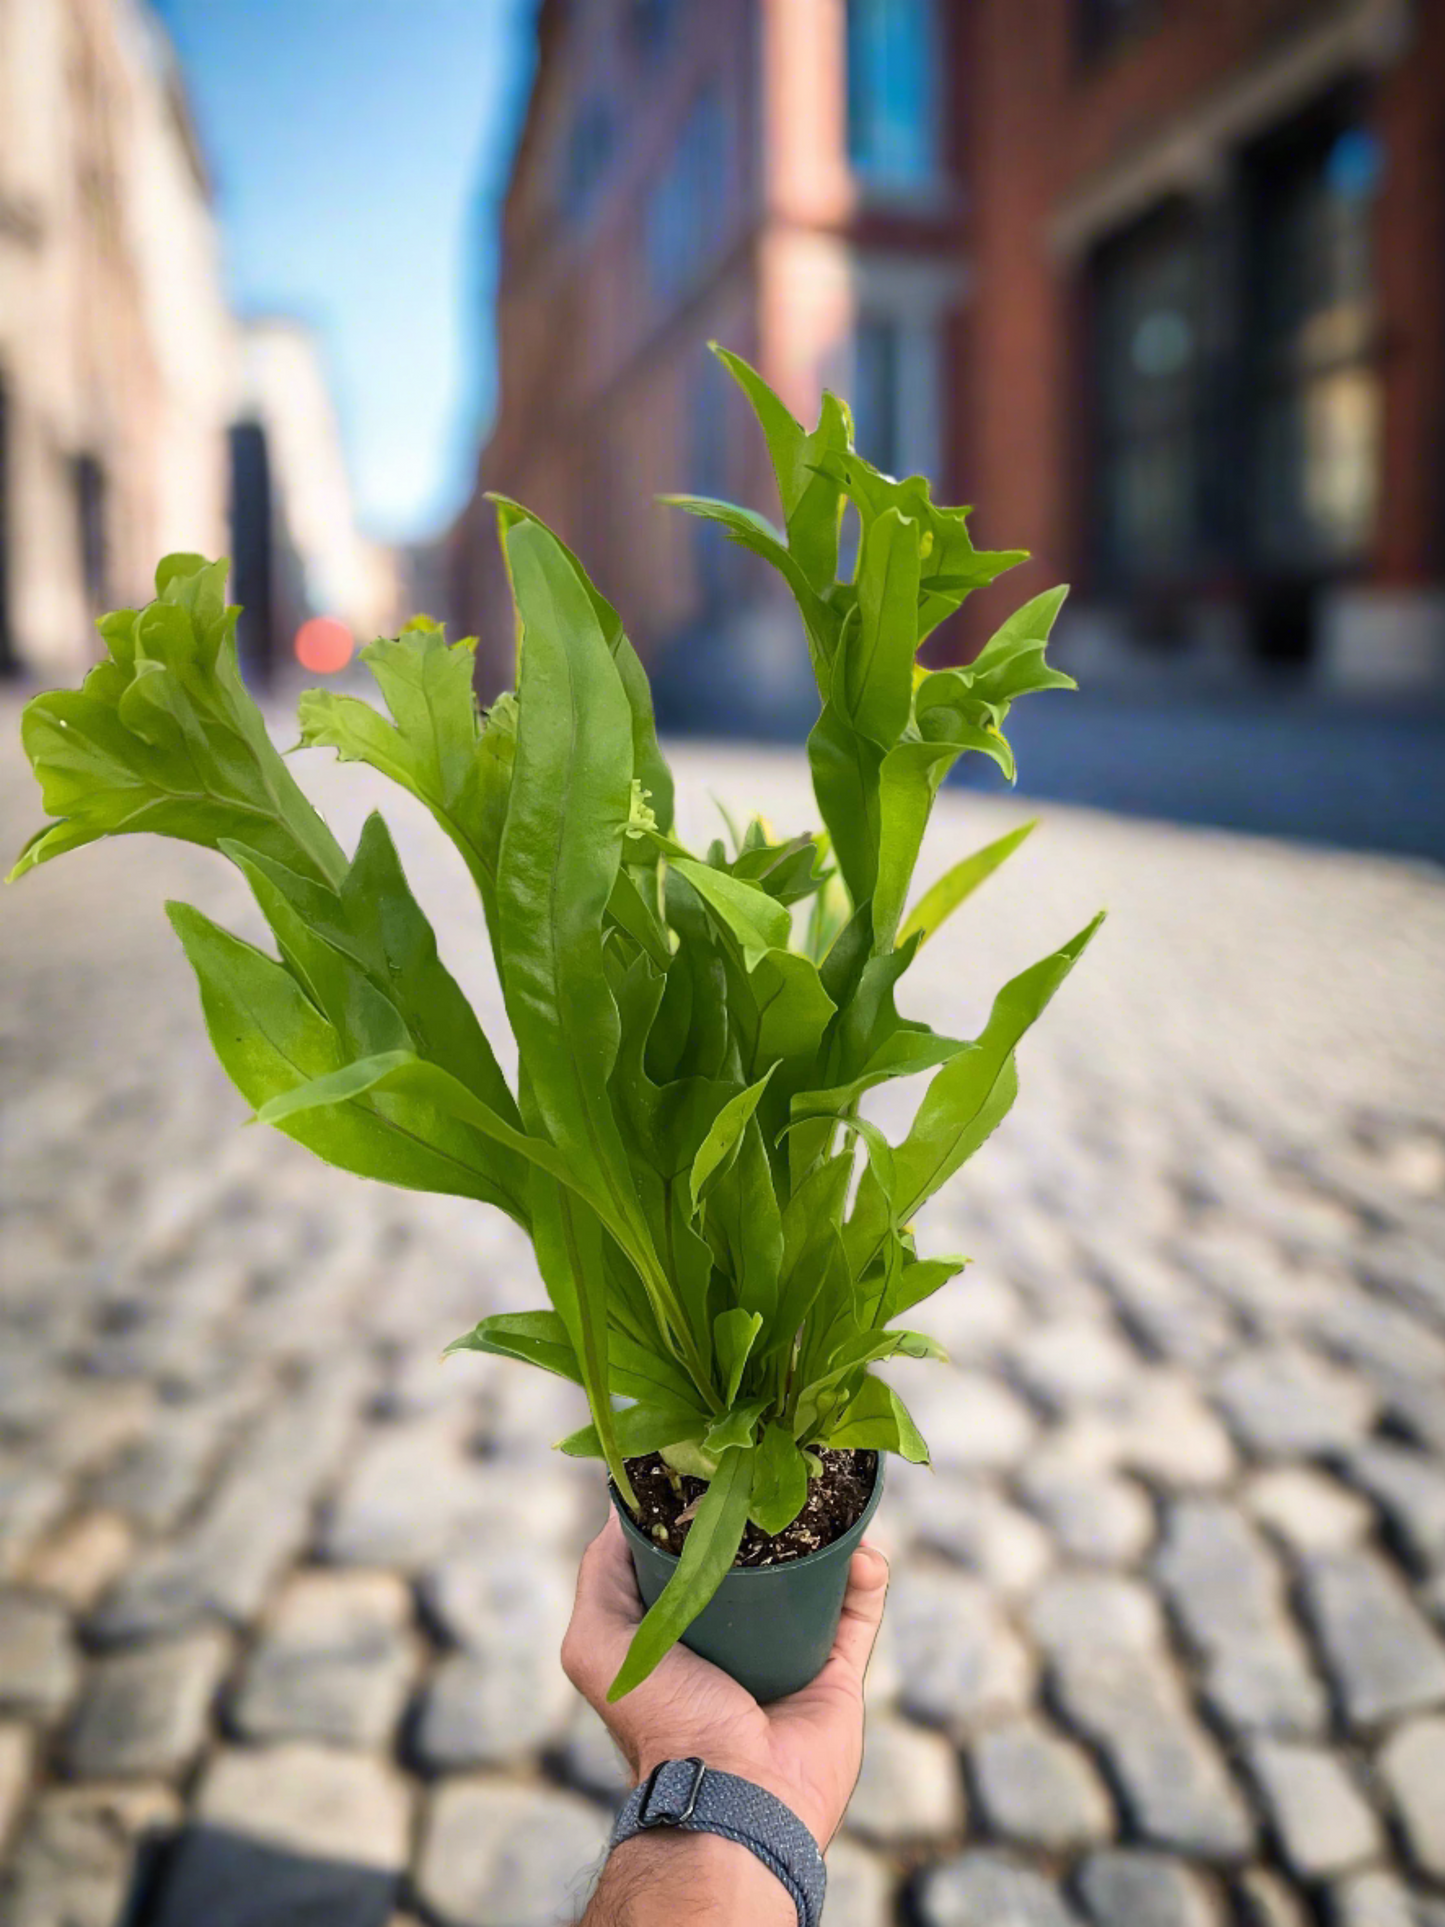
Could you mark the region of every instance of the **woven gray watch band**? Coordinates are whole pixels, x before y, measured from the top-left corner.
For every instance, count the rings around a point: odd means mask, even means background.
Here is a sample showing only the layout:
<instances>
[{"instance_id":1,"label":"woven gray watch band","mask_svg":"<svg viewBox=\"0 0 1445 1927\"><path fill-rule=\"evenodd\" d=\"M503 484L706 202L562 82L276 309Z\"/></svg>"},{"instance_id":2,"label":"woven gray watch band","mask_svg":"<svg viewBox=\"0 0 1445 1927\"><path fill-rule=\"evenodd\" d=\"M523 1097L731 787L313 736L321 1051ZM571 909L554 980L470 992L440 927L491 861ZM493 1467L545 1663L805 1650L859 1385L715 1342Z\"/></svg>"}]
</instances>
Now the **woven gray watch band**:
<instances>
[{"instance_id":1,"label":"woven gray watch band","mask_svg":"<svg viewBox=\"0 0 1445 1927\"><path fill-rule=\"evenodd\" d=\"M747 1847L775 1874L795 1903L799 1927L820 1927L826 1878L823 1856L811 1832L781 1800L751 1781L708 1768L697 1758L661 1762L627 1800L617 1818L610 1843L615 1847L640 1832L662 1826L715 1834Z\"/></svg>"}]
</instances>

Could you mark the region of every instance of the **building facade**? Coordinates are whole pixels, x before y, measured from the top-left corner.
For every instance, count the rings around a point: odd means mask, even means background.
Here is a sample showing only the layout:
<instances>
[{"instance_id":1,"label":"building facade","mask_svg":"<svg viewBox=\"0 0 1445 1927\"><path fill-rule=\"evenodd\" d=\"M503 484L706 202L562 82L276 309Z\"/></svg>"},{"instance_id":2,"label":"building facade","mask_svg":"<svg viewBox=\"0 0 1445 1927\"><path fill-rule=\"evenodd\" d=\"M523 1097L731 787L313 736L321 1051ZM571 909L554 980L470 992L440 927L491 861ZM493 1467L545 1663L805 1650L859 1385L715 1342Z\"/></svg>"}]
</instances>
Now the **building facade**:
<instances>
[{"instance_id":1,"label":"building facade","mask_svg":"<svg viewBox=\"0 0 1445 1927\"><path fill-rule=\"evenodd\" d=\"M543 0L537 78L505 206L499 311L500 407L474 498L451 536L457 613L483 637L484 671L495 685L510 678L509 605L483 490L512 492L556 524L624 608L642 649L657 660L663 701L728 702L755 728L796 711L807 687L807 663L761 564L724 544L715 531L654 503L656 493L678 489L772 506L766 452L741 400L705 348L714 338L751 358L800 414L814 413L824 384L853 397L862 441L888 463L952 478L961 391L948 382L967 283L955 80L962 67L962 20L926 7L846 6L843 0L720 0L705 9L670 0Z\"/></svg>"},{"instance_id":2,"label":"building facade","mask_svg":"<svg viewBox=\"0 0 1445 1927\"><path fill-rule=\"evenodd\" d=\"M510 677L508 603L482 490L516 493L557 524L624 609L681 719L763 725L801 701L801 651L761 567L650 498L674 488L773 506L766 456L704 344L712 336L752 358L803 418L828 384L849 394L863 450L887 469L929 473L944 498L979 501L978 539L1036 552L996 598L1067 577L1076 587L1059 645L1087 674L1185 688L1279 678L1358 692L1413 688L1445 678L1440 539L1445 530L1445 0L713 0L543 0L537 76L505 206L499 315L500 405L478 486L448 542L456 613L480 632L493 686ZM980 596L942 641L974 648L1000 610Z\"/></svg>"},{"instance_id":3,"label":"building facade","mask_svg":"<svg viewBox=\"0 0 1445 1927\"><path fill-rule=\"evenodd\" d=\"M228 424L234 393L233 335L223 293L209 189L169 44L140 0L0 0L0 665L45 678L69 678L95 654L92 618L104 608L148 597L156 558L169 550L227 551Z\"/></svg>"},{"instance_id":4,"label":"building facade","mask_svg":"<svg viewBox=\"0 0 1445 1927\"><path fill-rule=\"evenodd\" d=\"M1083 672L1231 686L1254 672L1341 691L1381 693L1445 682L1441 541L1445 531L1445 12L1437 0L1031 0L978 0L973 72L968 366L974 394L967 465L990 522L1036 549L1035 578L1070 576L1077 587L1063 641Z\"/></svg>"},{"instance_id":5,"label":"building facade","mask_svg":"<svg viewBox=\"0 0 1445 1927\"><path fill-rule=\"evenodd\" d=\"M311 328L290 317L254 317L240 325L239 375L230 434L232 481L231 542L233 598L244 608L237 637L243 666L254 682L265 683L290 663L295 638L303 622L318 614L343 623L360 644L393 630L397 617L397 573L393 553L360 533L338 419L320 344Z\"/></svg>"}]
</instances>

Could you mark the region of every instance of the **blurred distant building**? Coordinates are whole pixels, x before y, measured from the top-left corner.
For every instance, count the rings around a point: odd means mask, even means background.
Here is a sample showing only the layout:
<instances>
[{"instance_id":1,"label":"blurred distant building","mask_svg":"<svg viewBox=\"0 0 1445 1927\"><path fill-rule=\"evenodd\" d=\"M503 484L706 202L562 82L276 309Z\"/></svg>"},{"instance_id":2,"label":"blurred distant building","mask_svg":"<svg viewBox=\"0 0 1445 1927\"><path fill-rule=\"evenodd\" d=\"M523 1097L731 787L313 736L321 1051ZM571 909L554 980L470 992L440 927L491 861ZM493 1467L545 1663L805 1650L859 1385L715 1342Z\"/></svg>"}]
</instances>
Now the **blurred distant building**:
<instances>
[{"instance_id":1,"label":"blurred distant building","mask_svg":"<svg viewBox=\"0 0 1445 1927\"><path fill-rule=\"evenodd\" d=\"M436 538L399 545L396 551L397 609L401 620L415 614L426 614L438 621L448 622L451 618L452 599L451 574L451 545L449 532Z\"/></svg>"},{"instance_id":2,"label":"blurred distant building","mask_svg":"<svg viewBox=\"0 0 1445 1927\"><path fill-rule=\"evenodd\" d=\"M241 372L235 420L231 428L233 598L244 606L238 642L246 672L261 682L289 660L296 632L309 616L322 615L342 620L361 644L395 627L398 583L393 553L359 533L339 426L317 340L309 327L288 317L250 320L241 329Z\"/></svg>"},{"instance_id":3,"label":"blurred distant building","mask_svg":"<svg viewBox=\"0 0 1445 1927\"><path fill-rule=\"evenodd\" d=\"M209 189L169 42L139 0L0 0L0 668L19 664L38 674L68 677L95 652L90 622L98 610L147 597L157 557L177 548L220 554L226 549L227 455L225 434L234 387L231 324L223 299Z\"/></svg>"},{"instance_id":4,"label":"blurred distant building","mask_svg":"<svg viewBox=\"0 0 1445 1927\"><path fill-rule=\"evenodd\" d=\"M948 474L964 432L963 393L944 373L958 361L967 280L958 81L966 60L953 9L880 5L846 8L837 0L716 0L706 8L668 0L543 0L538 74L505 208L499 318L501 401L480 482L523 497L577 546L649 655L665 644L678 700L748 706L753 727L791 717L806 698L808 665L762 567L724 543L714 530L651 503L655 492L683 489L770 505L768 457L739 397L704 348L712 336L754 360L800 414L814 410L824 382L852 396L864 440L887 464ZM509 606L487 505L478 496L455 531L454 570L459 615L482 636L498 681L511 673Z\"/></svg>"},{"instance_id":5,"label":"blurred distant building","mask_svg":"<svg viewBox=\"0 0 1445 1927\"><path fill-rule=\"evenodd\" d=\"M394 624L396 594L391 554L359 535L337 424L314 338L300 323L267 320L238 328L226 303L210 188L172 47L144 0L0 0L0 664L42 679L71 680L98 652L92 619L105 608L148 600L158 557L177 549L234 557L232 593L248 606L241 646L248 671L261 681L290 657L297 628L310 615L337 616L363 640Z\"/></svg>"},{"instance_id":6,"label":"blurred distant building","mask_svg":"<svg viewBox=\"0 0 1445 1927\"><path fill-rule=\"evenodd\" d=\"M826 383L850 396L862 449L887 469L930 473L945 499L979 500L978 539L1035 549L1007 593L1067 577L1076 589L1061 647L1094 677L1169 688L1244 687L1271 669L1305 684L1369 692L1445 683L1445 268L1445 0L767 0L542 0L537 76L504 211L498 418L449 551L453 603L482 636L494 684L510 673L510 613L482 488L516 493L557 525L621 605L679 720L764 727L799 710L807 665L761 566L650 497L677 488L775 506L762 443L703 344L712 335L752 358L804 418ZM975 646L1001 608L980 596L951 642Z\"/></svg>"}]
</instances>

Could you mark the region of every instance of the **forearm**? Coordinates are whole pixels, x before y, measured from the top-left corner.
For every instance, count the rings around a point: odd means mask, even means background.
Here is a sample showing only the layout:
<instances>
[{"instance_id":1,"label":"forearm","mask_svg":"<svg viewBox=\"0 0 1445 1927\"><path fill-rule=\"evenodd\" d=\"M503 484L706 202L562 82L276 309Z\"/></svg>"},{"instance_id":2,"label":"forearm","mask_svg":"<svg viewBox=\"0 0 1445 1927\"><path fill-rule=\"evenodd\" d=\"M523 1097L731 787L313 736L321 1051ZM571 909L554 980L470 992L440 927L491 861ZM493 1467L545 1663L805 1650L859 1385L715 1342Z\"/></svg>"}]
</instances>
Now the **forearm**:
<instances>
[{"instance_id":1,"label":"forearm","mask_svg":"<svg viewBox=\"0 0 1445 1927\"><path fill-rule=\"evenodd\" d=\"M783 1886L749 1849L714 1835L687 1833L669 1828L636 1835L612 1852L580 1927L796 1927L797 1911Z\"/></svg>"}]
</instances>

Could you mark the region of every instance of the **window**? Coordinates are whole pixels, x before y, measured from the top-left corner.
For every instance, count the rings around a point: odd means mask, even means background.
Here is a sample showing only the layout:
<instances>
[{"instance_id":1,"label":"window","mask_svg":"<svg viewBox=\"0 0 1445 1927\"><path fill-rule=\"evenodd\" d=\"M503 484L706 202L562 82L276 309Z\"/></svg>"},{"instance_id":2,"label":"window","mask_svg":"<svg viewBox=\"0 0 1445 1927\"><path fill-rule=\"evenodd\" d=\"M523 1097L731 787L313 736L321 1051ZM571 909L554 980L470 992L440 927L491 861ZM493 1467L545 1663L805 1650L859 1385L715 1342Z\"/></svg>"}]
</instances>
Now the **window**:
<instances>
[{"instance_id":1,"label":"window","mask_svg":"<svg viewBox=\"0 0 1445 1927\"><path fill-rule=\"evenodd\" d=\"M1201 337L1203 257L1198 228L1183 215L1164 214L1100 251L1094 264L1095 384L1100 466L1096 499L1101 573L1114 585L1156 581L1183 573L1196 561L1202 538L1201 504L1203 364Z\"/></svg>"},{"instance_id":2,"label":"window","mask_svg":"<svg viewBox=\"0 0 1445 1927\"><path fill-rule=\"evenodd\" d=\"M612 112L605 101L594 98L581 104L562 145L558 183L558 201L561 212L570 223L579 224L587 218L611 160L615 143L615 130Z\"/></svg>"},{"instance_id":3,"label":"window","mask_svg":"<svg viewBox=\"0 0 1445 1927\"><path fill-rule=\"evenodd\" d=\"M1160 8L1160 0L1078 0L1076 15L1076 32L1080 56L1088 62L1105 57L1117 48L1147 31L1156 21Z\"/></svg>"},{"instance_id":4,"label":"window","mask_svg":"<svg viewBox=\"0 0 1445 1927\"><path fill-rule=\"evenodd\" d=\"M76 526L82 583L87 604L93 613L99 614L108 603L106 564L105 513L105 478L101 464L93 454L84 453L72 459L71 474L76 513Z\"/></svg>"},{"instance_id":5,"label":"window","mask_svg":"<svg viewBox=\"0 0 1445 1927\"><path fill-rule=\"evenodd\" d=\"M628 15L628 28L634 46L647 58L654 61L662 58L670 51L680 11L678 0L630 0Z\"/></svg>"},{"instance_id":6,"label":"window","mask_svg":"<svg viewBox=\"0 0 1445 1927\"><path fill-rule=\"evenodd\" d=\"M717 499L728 495L727 420L730 403L729 381L713 357L704 357L689 398L690 492ZM689 518L701 614L714 610L727 599L733 552L721 528L703 517Z\"/></svg>"},{"instance_id":7,"label":"window","mask_svg":"<svg viewBox=\"0 0 1445 1927\"><path fill-rule=\"evenodd\" d=\"M277 658L275 573L280 545L273 541L274 507L270 454L264 429L255 419L233 422L229 432L230 472L230 537L232 564L231 591L241 610L236 633L241 669L250 687L263 686L271 675Z\"/></svg>"},{"instance_id":8,"label":"window","mask_svg":"<svg viewBox=\"0 0 1445 1927\"><path fill-rule=\"evenodd\" d=\"M936 482L939 478L943 372L941 350L941 312L924 291L910 279L865 276L851 343L851 366L841 372L841 386L851 399L856 447L874 465L894 477L921 473ZM848 577L856 563L858 532L856 513L849 506L843 517L839 572Z\"/></svg>"},{"instance_id":9,"label":"window","mask_svg":"<svg viewBox=\"0 0 1445 1927\"><path fill-rule=\"evenodd\" d=\"M937 481L940 457L940 417L943 404L940 308L910 277L869 276L865 273L852 343L852 365L846 388L853 400L856 444L868 459L886 473L898 476L919 473Z\"/></svg>"},{"instance_id":10,"label":"window","mask_svg":"<svg viewBox=\"0 0 1445 1927\"><path fill-rule=\"evenodd\" d=\"M897 320L863 317L855 330L852 396L856 445L869 461L889 475L901 473L901 425L899 417L899 364L902 351L901 328Z\"/></svg>"},{"instance_id":11,"label":"window","mask_svg":"<svg viewBox=\"0 0 1445 1927\"><path fill-rule=\"evenodd\" d=\"M927 189L937 181L939 170L938 51L933 0L847 0L847 122L849 163L867 185L887 191Z\"/></svg>"},{"instance_id":12,"label":"window","mask_svg":"<svg viewBox=\"0 0 1445 1927\"><path fill-rule=\"evenodd\" d=\"M1374 137L1359 127L1323 128L1259 158L1251 174L1249 366L1248 383L1253 431L1252 522L1257 560L1266 568L1299 572L1348 561L1363 552L1374 530L1382 401L1373 355L1376 323L1371 252L1372 205L1381 159Z\"/></svg>"},{"instance_id":13,"label":"window","mask_svg":"<svg viewBox=\"0 0 1445 1927\"><path fill-rule=\"evenodd\" d=\"M1097 252L1092 265L1093 393L1097 464L1092 491L1099 584L1105 591L1187 593L1209 580L1244 582L1253 649L1269 659L1303 659L1310 652L1315 592L1321 582L1360 561L1373 539L1378 510L1382 406L1372 252L1373 202L1382 160L1375 139L1337 99L1318 108L1239 157L1233 191L1195 210L1162 210Z\"/></svg>"},{"instance_id":14,"label":"window","mask_svg":"<svg viewBox=\"0 0 1445 1927\"><path fill-rule=\"evenodd\" d=\"M661 175L648 196L644 217L644 250L648 283L656 298L671 302L689 291L721 246L726 215L728 188L728 129L720 89L710 83L696 98Z\"/></svg>"}]
</instances>

